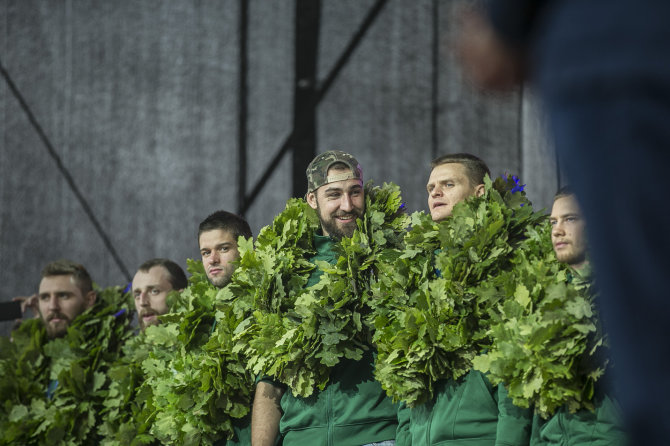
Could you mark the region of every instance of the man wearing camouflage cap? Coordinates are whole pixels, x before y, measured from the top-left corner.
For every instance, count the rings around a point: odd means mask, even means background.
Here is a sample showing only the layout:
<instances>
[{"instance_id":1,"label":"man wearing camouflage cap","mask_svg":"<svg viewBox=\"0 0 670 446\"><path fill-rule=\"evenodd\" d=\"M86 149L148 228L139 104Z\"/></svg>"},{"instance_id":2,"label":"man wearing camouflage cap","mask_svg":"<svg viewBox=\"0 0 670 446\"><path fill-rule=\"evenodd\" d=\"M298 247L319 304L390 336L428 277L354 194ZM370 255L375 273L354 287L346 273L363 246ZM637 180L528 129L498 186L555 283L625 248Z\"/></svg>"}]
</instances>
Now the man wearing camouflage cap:
<instances>
[{"instance_id":1,"label":"man wearing camouflage cap","mask_svg":"<svg viewBox=\"0 0 670 446\"><path fill-rule=\"evenodd\" d=\"M361 360L343 360L331 370L329 383L323 391L318 391L308 398L294 397L283 384L264 379L259 382L256 391L252 414L252 445L257 446L274 446L281 436L284 446L337 444L346 446L375 445L386 446L395 444L397 422L397 410L373 376L373 354L368 350ZM310 261L322 260L334 264L337 258L333 249L335 243L343 237L350 237L356 228L356 219L363 216L365 209L365 200L362 170L357 160L350 154L339 151L328 151L316 157L307 168L308 192L305 200L318 214L322 230L314 235L314 242L317 253ZM307 287L319 282L321 271L317 268L310 276Z\"/></svg>"},{"instance_id":2,"label":"man wearing camouflage cap","mask_svg":"<svg viewBox=\"0 0 670 446\"><path fill-rule=\"evenodd\" d=\"M365 206L362 169L356 159L348 153L337 151L330 151L317 156L310 164L307 169L308 191L306 198L309 205L318 212L323 234L337 240L345 236L350 237L356 228L356 219L363 216Z\"/></svg>"}]
</instances>

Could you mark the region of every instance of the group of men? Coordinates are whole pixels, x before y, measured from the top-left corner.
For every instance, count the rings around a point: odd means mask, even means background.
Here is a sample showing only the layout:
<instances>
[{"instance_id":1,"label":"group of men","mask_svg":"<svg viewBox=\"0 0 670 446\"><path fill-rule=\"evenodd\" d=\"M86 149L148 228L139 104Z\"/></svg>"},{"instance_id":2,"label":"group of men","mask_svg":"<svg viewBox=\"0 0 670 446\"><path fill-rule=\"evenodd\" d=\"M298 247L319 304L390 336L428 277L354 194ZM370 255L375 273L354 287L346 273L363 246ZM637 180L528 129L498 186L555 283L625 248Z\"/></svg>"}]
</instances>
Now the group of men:
<instances>
[{"instance_id":1,"label":"group of men","mask_svg":"<svg viewBox=\"0 0 670 446\"><path fill-rule=\"evenodd\" d=\"M435 445L439 444L498 445L529 444L531 440L532 415L506 401L504 387L493 388L482 373L469 374L462 380L444 383L432 401L413 409L392 403L372 374L373 352L358 360L345 360L332 369L328 386L308 398L294 397L285 386L267 377L259 377L252 409L251 444L260 446L329 444L342 445ZM305 199L318 215L321 229L315 234L315 259L335 263L333 245L343 237L351 237L357 226L356 220L366 213L362 167L352 155L338 151L329 151L316 156L307 169L308 190ZM34 307L43 321L50 338L63 336L74 319L92 306L96 298L89 275L82 266L70 261L56 261L44 268ZM433 161L427 185L428 205L432 220L438 222L450 218L455 205L473 196L485 194L484 177L491 174L483 160L465 153L441 156ZM225 211L217 211L206 218L199 226L198 241L203 265L208 279L215 287L224 288L231 280L235 267L233 262L239 258L238 237L252 238L250 226L243 218ZM140 328L160 323L160 316L170 311L166 299L169 292L182 290L189 285L183 270L171 260L158 258L145 261L134 276L131 287ZM558 260L577 270L588 264L584 221L575 197L570 191L562 190L556 196L551 213L552 242ZM606 435L600 437L595 428L591 444L610 444ZM317 282L321 272L318 268L312 273L307 286ZM514 419L508 426L516 431L510 436L500 419ZM569 441L570 432L561 432L562 444L582 444ZM594 426L600 422L595 416L585 416L587 425ZM548 439L539 440L541 433L536 435L536 444L552 444Z\"/></svg>"},{"instance_id":2,"label":"group of men","mask_svg":"<svg viewBox=\"0 0 670 446\"><path fill-rule=\"evenodd\" d=\"M22 301L24 311L30 307L44 323L49 339L65 336L68 327L75 318L94 305L96 301L96 294L91 277L84 266L72 261L63 259L49 263L43 268L37 294L27 298L16 298ZM217 211L206 218L199 226L198 237L202 261L209 281L215 286L221 288L228 284L234 269L232 262L238 258L237 240L239 236L252 237L251 229L246 221L237 215L224 211ZM134 298L138 324L142 330L148 326L159 324L159 316L169 312L167 301L168 294L173 291L181 291L189 285L184 270L174 261L163 258L154 258L141 263L131 282L131 292Z\"/></svg>"}]
</instances>

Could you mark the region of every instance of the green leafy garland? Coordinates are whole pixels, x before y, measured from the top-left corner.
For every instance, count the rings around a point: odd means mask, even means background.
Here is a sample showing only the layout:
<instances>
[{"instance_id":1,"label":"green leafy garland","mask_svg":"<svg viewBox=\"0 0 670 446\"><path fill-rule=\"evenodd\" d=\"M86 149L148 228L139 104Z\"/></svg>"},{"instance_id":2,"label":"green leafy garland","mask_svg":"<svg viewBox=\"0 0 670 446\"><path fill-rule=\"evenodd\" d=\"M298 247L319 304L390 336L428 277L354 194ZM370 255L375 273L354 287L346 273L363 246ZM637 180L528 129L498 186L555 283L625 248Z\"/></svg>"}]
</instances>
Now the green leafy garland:
<instances>
[{"instance_id":1,"label":"green leafy garland","mask_svg":"<svg viewBox=\"0 0 670 446\"><path fill-rule=\"evenodd\" d=\"M144 373L141 367L141 362L149 356L149 347L142 332L128 340L123 347L123 353L109 370L108 374L111 380L110 388L101 413L102 422L99 428L99 432L102 438L100 444L104 446L137 446L157 443L155 439L149 432L153 419L152 395L151 388L141 386L144 380Z\"/></svg>"},{"instance_id":2,"label":"green leafy garland","mask_svg":"<svg viewBox=\"0 0 670 446\"><path fill-rule=\"evenodd\" d=\"M522 407L533 407L542 417L548 417L564 404L571 413L581 408L593 409L594 384L604 373L608 364L604 337L595 307L587 271L580 273L557 261L550 240L551 226L546 224L536 230L530 230L528 238L513 259L514 269L503 273L495 280L483 285L482 292L502 296L501 302L491 311L492 324L487 333L494 340L489 350L474 360L475 368L487 373L493 384L504 382L515 404Z\"/></svg>"},{"instance_id":3,"label":"green leafy garland","mask_svg":"<svg viewBox=\"0 0 670 446\"><path fill-rule=\"evenodd\" d=\"M48 362L44 355L43 346L47 341L44 325L40 319L30 319L22 323L17 330L12 331L12 339L0 336L0 444L10 444L22 435L24 426L17 423L10 423L10 416L15 407L30 407L32 399L44 399L48 381ZM26 425L25 428L36 428L38 424L37 419ZM22 413L22 409L17 409ZM21 431L17 427L22 427Z\"/></svg>"},{"instance_id":4,"label":"green leafy garland","mask_svg":"<svg viewBox=\"0 0 670 446\"><path fill-rule=\"evenodd\" d=\"M111 365L116 359L123 344L132 334L129 329L130 309L119 287L99 291L96 303L93 307L74 319L65 337L47 341L42 323L36 320L28 321L13 334L13 343L3 339L0 367L3 382L0 388L0 397L3 401L0 416L0 444L46 445L65 444L89 445L98 444L97 428L111 382L107 372ZM58 380L58 386L52 399L46 399L47 386L51 380Z\"/></svg>"},{"instance_id":5,"label":"green leafy garland","mask_svg":"<svg viewBox=\"0 0 670 446\"><path fill-rule=\"evenodd\" d=\"M402 211L403 206L398 186L389 184L374 188L369 182L366 186L366 211L363 219L358 219L358 228L350 238L344 237L335 247L338 258L335 265L319 261L315 265L307 260L315 254L313 236L319 225L317 214L301 199L291 199L284 211L275 218L272 225L263 228L254 247L250 244L240 247L241 259L239 268L225 293L239 298L238 314L252 309L253 313L236 329L235 348L247 358L248 368L258 375L266 375L288 386L294 395L308 397L317 388L322 389L327 385L331 368L344 359L360 359L370 340L370 332L363 322L369 309L366 305L370 299L369 282L376 268L377 255L383 248L399 245L408 222L407 216ZM306 289L309 276L318 266L323 272L318 283Z\"/></svg>"},{"instance_id":6,"label":"green leafy garland","mask_svg":"<svg viewBox=\"0 0 670 446\"><path fill-rule=\"evenodd\" d=\"M436 381L447 378L458 378L471 370L473 358L491 343L485 335L491 296L480 295L476 289L482 281L488 280L511 267L510 258L525 236L526 229L535 225L544 217L533 211L515 177L497 178L493 184L486 176L484 196L470 198L455 206L450 217L437 224L423 212L412 214L412 229L406 234L404 248L386 250L379 254L379 273L372 285L374 313L369 318L375 329L373 340L378 350L375 376L394 401L402 400L412 407L432 398Z\"/></svg>"},{"instance_id":7,"label":"green leafy garland","mask_svg":"<svg viewBox=\"0 0 670 446\"><path fill-rule=\"evenodd\" d=\"M161 325L146 328L146 342L150 347L148 356L141 364L146 377L140 391L152 395L147 404L153 408L151 434L164 443L187 445L207 445L224 438L231 439L234 434L233 424L235 419L243 418L250 410L254 377L245 370L244 363L232 347L233 331L241 320L232 310L233 299L225 301L220 298L223 292L208 282L201 261L188 260L188 269L191 274L190 286L180 294L173 294L169 303L172 312L161 317Z\"/></svg>"}]
</instances>

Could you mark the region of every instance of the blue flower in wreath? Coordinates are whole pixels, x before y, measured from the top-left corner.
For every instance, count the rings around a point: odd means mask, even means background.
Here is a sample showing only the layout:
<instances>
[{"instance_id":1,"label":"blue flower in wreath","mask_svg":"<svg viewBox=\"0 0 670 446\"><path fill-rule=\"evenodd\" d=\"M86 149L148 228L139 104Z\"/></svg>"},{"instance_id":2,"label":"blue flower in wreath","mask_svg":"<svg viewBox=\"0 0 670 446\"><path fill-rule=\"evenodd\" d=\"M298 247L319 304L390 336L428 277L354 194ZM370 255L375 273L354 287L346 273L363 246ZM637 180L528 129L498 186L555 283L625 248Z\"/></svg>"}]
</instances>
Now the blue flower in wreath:
<instances>
[{"instance_id":1,"label":"blue flower in wreath","mask_svg":"<svg viewBox=\"0 0 670 446\"><path fill-rule=\"evenodd\" d=\"M511 193L522 192L523 192L526 185L527 184L520 184L520 180L518 176L514 175L513 174L512 178L515 184L515 186L511 189Z\"/></svg>"}]
</instances>

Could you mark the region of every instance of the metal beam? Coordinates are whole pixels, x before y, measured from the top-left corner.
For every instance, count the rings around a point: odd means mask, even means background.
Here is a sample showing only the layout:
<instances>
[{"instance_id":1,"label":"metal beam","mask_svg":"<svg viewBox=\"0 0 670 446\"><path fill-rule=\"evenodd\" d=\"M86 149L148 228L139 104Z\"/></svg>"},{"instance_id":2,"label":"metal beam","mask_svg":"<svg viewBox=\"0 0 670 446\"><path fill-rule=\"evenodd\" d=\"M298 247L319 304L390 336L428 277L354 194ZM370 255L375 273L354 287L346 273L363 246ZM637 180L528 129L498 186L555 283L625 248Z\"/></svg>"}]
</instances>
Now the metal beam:
<instances>
[{"instance_id":1,"label":"metal beam","mask_svg":"<svg viewBox=\"0 0 670 446\"><path fill-rule=\"evenodd\" d=\"M340 72L349 61L351 56L388 1L389 0L377 0L370 10L359 28L324 80L319 86L314 94L315 100L314 109L320 103L327 94ZM248 210L255 200L275 170L277 165L292 146L295 135L293 130L284 140L278 149L275 155L262 175L245 199L241 211L242 214ZM301 116L294 117L294 122L303 120Z\"/></svg>"},{"instance_id":2,"label":"metal beam","mask_svg":"<svg viewBox=\"0 0 670 446\"><path fill-rule=\"evenodd\" d=\"M438 128L439 106L439 44L440 40L439 27L439 0L433 0L432 23L432 51L431 58L432 70L431 77L432 87L431 110L431 146L432 159L437 158L439 149L439 133Z\"/></svg>"},{"instance_id":3,"label":"metal beam","mask_svg":"<svg viewBox=\"0 0 670 446\"><path fill-rule=\"evenodd\" d=\"M83 210L96 230L106 248L112 257L127 281L131 282L131 275L115 249L109 237L104 230L74 179L68 169L66 168L56 150L16 85L15 85L0 59L0 73L5 80L10 90L14 96L47 150L47 151L55 163L58 170L81 205Z\"/></svg>"},{"instance_id":4,"label":"metal beam","mask_svg":"<svg viewBox=\"0 0 670 446\"><path fill-rule=\"evenodd\" d=\"M293 129L292 148L293 154L292 173L292 195L297 197L304 194L306 182L304 173L309 163L316 155L316 93L318 48L320 25L321 0L296 0L295 23L295 58Z\"/></svg>"},{"instance_id":5,"label":"metal beam","mask_svg":"<svg viewBox=\"0 0 670 446\"><path fill-rule=\"evenodd\" d=\"M323 82L319 85L317 96L317 101L320 102L326 95L339 74L349 61L352 55L384 7L388 2L388 0L378 0L371 8L364 20L330 71Z\"/></svg>"},{"instance_id":6,"label":"metal beam","mask_svg":"<svg viewBox=\"0 0 670 446\"><path fill-rule=\"evenodd\" d=\"M239 214L243 215L243 213L246 192L247 174L247 144L248 88L247 80L248 76L248 0L240 0L239 33L239 60L238 103L238 189L237 195L238 199L237 205Z\"/></svg>"}]
</instances>

